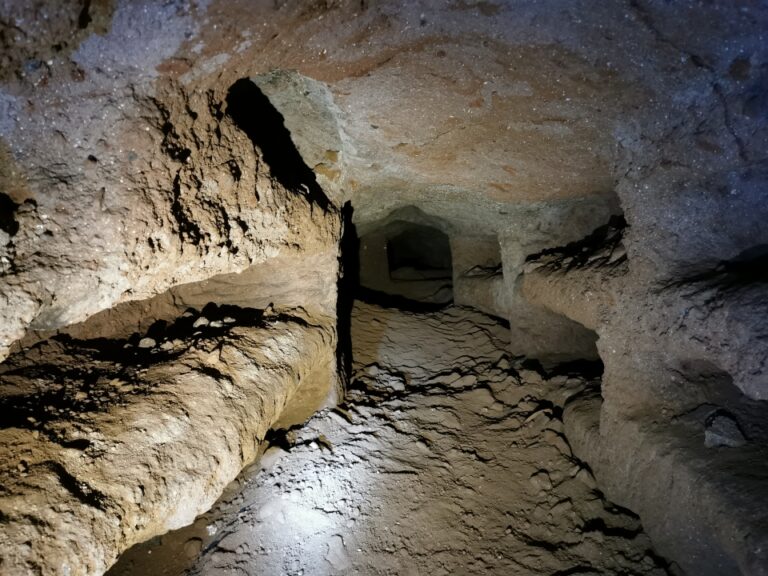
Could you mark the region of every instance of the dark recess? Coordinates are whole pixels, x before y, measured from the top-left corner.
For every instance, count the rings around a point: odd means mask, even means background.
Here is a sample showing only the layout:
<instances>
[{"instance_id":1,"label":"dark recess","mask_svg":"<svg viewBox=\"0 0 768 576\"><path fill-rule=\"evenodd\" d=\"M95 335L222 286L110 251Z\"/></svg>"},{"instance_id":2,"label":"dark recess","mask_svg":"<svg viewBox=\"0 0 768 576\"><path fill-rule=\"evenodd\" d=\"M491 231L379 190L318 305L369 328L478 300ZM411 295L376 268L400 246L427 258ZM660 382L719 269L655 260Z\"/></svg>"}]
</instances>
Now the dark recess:
<instances>
[{"instance_id":1,"label":"dark recess","mask_svg":"<svg viewBox=\"0 0 768 576\"><path fill-rule=\"evenodd\" d=\"M729 261L722 263L723 271L727 274L731 276L733 280L746 283L755 282L768 282L768 245L762 244L743 251L735 258Z\"/></svg>"},{"instance_id":2,"label":"dark recess","mask_svg":"<svg viewBox=\"0 0 768 576\"><path fill-rule=\"evenodd\" d=\"M571 261L567 269L575 268L585 265L593 254L597 251L608 247L612 249L622 242L625 231L628 226L624 217L620 215L612 215L607 224L599 227L586 237L561 247L546 249L538 253L527 256L526 261L534 261L544 256L556 254L562 257L570 257Z\"/></svg>"},{"instance_id":3,"label":"dark recess","mask_svg":"<svg viewBox=\"0 0 768 576\"><path fill-rule=\"evenodd\" d=\"M549 378L557 376L573 376L582 377L588 379L597 379L602 377L604 370L604 366L601 359L592 360L584 359L579 359L561 363L549 368L546 373Z\"/></svg>"},{"instance_id":4,"label":"dark recess","mask_svg":"<svg viewBox=\"0 0 768 576\"><path fill-rule=\"evenodd\" d=\"M19 206L7 195L1 192L0 193L0 228L5 232L11 236L13 236L18 232L19 226L14 215Z\"/></svg>"},{"instance_id":5,"label":"dark recess","mask_svg":"<svg viewBox=\"0 0 768 576\"><path fill-rule=\"evenodd\" d=\"M449 238L446 234L436 229L426 226L412 225L388 240L387 245L387 253L389 270L391 279L452 279L452 262ZM409 276L409 268L412 272Z\"/></svg>"},{"instance_id":6,"label":"dark recess","mask_svg":"<svg viewBox=\"0 0 768 576\"><path fill-rule=\"evenodd\" d=\"M361 237L358 251L360 255L360 298L366 301L388 307L395 307L417 312L426 312L442 308L453 301L453 290L452 255L448 235L435 227L405 220L391 220ZM408 303L408 300L431 305L421 306Z\"/></svg>"},{"instance_id":7,"label":"dark recess","mask_svg":"<svg viewBox=\"0 0 768 576\"><path fill-rule=\"evenodd\" d=\"M763 284L768 283L768 245L761 244L742 251L733 259L719 262L713 269L700 273L688 276L670 283L669 286L675 286L680 287L702 283L707 286L716 286L724 290L730 290L756 283Z\"/></svg>"},{"instance_id":8,"label":"dark recess","mask_svg":"<svg viewBox=\"0 0 768 576\"><path fill-rule=\"evenodd\" d=\"M83 5L78 17L78 29L85 29L92 21L90 14L91 0L83 0Z\"/></svg>"},{"instance_id":9,"label":"dark recess","mask_svg":"<svg viewBox=\"0 0 768 576\"><path fill-rule=\"evenodd\" d=\"M244 131L254 144L261 152L264 160L269 166L273 177L288 190L306 195L312 203L326 209L330 203L316 180L314 172L308 167L293 143L290 132L285 126L283 117L266 96L251 80L244 78L234 83L229 90L226 100L228 114L239 128Z\"/></svg>"},{"instance_id":10,"label":"dark recess","mask_svg":"<svg viewBox=\"0 0 768 576\"><path fill-rule=\"evenodd\" d=\"M343 387L346 393L352 370L351 314L359 284L359 241L355 226L352 221L354 209L349 201L343 207L341 212L343 228L340 246L338 291L337 300L337 364L339 368Z\"/></svg>"},{"instance_id":11,"label":"dark recess","mask_svg":"<svg viewBox=\"0 0 768 576\"><path fill-rule=\"evenodd\" d=\"M369 304L373 304L383 308L396 309L414 313L428 313L442 310L453 305L453 301L436 303L414 300L405 296L395 295L361 286L358 288L356 296L358 300Z\"/></svg>"}]
</instances>

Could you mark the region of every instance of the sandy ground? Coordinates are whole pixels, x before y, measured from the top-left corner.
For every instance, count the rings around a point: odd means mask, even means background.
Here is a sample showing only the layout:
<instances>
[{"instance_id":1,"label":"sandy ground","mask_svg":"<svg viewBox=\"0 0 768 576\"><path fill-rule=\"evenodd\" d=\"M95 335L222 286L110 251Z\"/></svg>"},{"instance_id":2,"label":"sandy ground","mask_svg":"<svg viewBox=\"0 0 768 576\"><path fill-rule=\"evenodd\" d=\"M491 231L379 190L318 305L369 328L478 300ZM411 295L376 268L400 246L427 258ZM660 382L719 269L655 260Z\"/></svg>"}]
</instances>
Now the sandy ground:
<instances>
[{"instance_id":1,"label":"sandy ground","mask_svg":"<svg viewBox=\"0 0 768 576\"><path fill-rule=\"evenodd\" d=\"M664 561L657 557L636 516L604 500L588 468L573 457L562 431L561 406L570 394L596 383L566 373L545 378L504 354L507 329L485 316L461 307L422 315L358 304L353 312L354 378L346 405L319 414L303 427L277 434L269 450L231 485L218 503L191 526L133 548L110 572L111 576L196 575L409 575L494 574L502 575L667 574Z\"/></svg>"}]
</instances>

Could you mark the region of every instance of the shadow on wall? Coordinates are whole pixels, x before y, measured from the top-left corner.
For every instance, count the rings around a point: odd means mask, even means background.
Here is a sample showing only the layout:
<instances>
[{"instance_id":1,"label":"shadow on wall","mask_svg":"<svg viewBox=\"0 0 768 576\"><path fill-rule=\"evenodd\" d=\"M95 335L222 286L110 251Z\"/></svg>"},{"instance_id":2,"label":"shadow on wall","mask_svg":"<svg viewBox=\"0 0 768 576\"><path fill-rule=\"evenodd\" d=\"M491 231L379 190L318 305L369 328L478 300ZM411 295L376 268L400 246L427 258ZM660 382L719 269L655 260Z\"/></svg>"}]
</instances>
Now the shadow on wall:
<instances>
[{"instance_id":1,"label":"shadow on wall","mask_svg":"<svg viewBox=\"0 0 768 576\"><path fill-rule=\"evenodd\" d=\"M337 361L343 389L346 391L352 371L351 317L355 298L360 282L359 241L353 219L354 210L350 202L346 202L341 211L343 229L340 243L339 258L339 274L337 304L337 330L338 334L337 351Z\"/></svg>"},{"instance_id":2,"label":"shadow on wall","mask_svg":"<svg viewBox=\"0 0 768 576\"><path fill-rule=\"evenodd\" d=\"M272 176L285 188L294 192L305 194L311 202L327 210L329 201L316 179L315 173L308 167L294 144L290 131L286 128L284 118L257 85L247 78L243 78L234 83L231 87L226 98L228 114L239 128L244 131L254 144L255 148L261 151L264 161L269 165Z\"/></svg>"}]
</instances>

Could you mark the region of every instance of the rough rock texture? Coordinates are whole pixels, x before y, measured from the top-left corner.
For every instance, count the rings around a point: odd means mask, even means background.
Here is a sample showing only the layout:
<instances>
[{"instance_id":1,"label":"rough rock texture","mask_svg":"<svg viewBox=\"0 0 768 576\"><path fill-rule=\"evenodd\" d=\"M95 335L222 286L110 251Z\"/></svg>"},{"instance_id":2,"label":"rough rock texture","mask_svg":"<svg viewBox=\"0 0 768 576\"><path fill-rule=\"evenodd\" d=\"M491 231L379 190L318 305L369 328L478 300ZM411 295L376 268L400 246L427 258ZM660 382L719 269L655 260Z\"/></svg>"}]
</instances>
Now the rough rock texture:
<instances>
[{"instance_id":1,"label":"rough rock texture","mask_svg":"<svg viewBox=\"0 0 768 576\"><path fill-rule=\"evenodd\" d=\"M571 574L667 574L635 516L603 499L587 467L572 456L560 418L563 399L588 385L582 378L559 375L545 380L536 372L514 367L504 349L509 332L494 320L467 309L451 308L439 314L411 314L358 303L353 313L354 379L347 402L338 410L319 415L302 428L291 430L251 469L244 472L219 503L192 526L135 548L110 572L110 576L193 574L368 574L509 574L532 575Z\"/></svg>"},{"instance_id":2,"label":"rough rock texture","mask_svg":"<svg viewBox=\"0 0 768 576\"><path fill-rule=\"evenodd\" d=\"M496 236L475 236L456 236L451 239L451 250L453 261L453 291L455 303L474 307L486 313L502 318L509 318L506 286L504 282L500 246Z\"/></svg>"},{"instance_id":3,"label":"rough rock texture","mask_svg":"<svg viewBox=\"0 0 768 576\"><path fill-rule=\"evenodd\" d=\"M419 210L457 245L475 238L498 243L502 274L454 278L460 300L511 320L510 352L552 361L601 356L606 368L602 403L588 403L601 437L580 447L616 501L637 503L647 528L689 572L760 573L765 562L765 515L758 505L729 533L737 509L724 508L716 538L685 528L717 526L721 508L700 506L706 492L764 497L765 478L750 454L762 454L763 436L756 431L766 397L766 288L764 273L768 242L768 169L768 8L758 0L517 1L202 0L0 1L0 358L61 330L93 336L147 331L157 319L172 319L188 303L233 302L288 311L321 325L333 322L340 204L350 200L361 236L406 207ZM628 261L579 263L520 277L530 255L577 240L622 212L628 227L622 238ZM745 438L728 429L733 445L700 449L722 408ZM677 419L698 418L696 448L670 448ZM736 473L699 483L698 464L711 471L736 454ZM665 517L664 478L676 478L675 517ZM477 258L453 267L458 275L488 264L482 250L458 249ZM137 300L146 317L108 309ZM630 473L634 460L646 462L636 480ZM655 454L679 454L667 468ZM74 325L102 312L87 328Z\"/></svg>"},{"instance_id":4,"label":"rough rock texture","mask_svg":"<svg viewBox=\"0 0 768 576\"><path fill-rule=\"evenodd\" d=\"M768 505L768 468L765 464L768 453L768 408L759 399L763 389L762 369L766 352L761 321L765 290L759 274L726 268L711 275L682 281L649 294L634 283L623 244L626 231L619 222L599 230L583 241L540 255L527 263L521 291L527 299L571 318L600 333L599 347L606 366L602 394L573 399L565 413L566 430L577 454L589 461L609 496L639 512L662 553L671 555L691 574L765 574L768 569ZM684 301L686 307L681 315L673 314Z\"/></svg>"},{"instance_id":5,"label":"rough rock texture","mask_svg":"<svg viewBox=\"0 0 768 576\"><path fill-rule=\"evenodd\" d=\"M135 348L125 341L57 339L46 341L11 357L0 367L0 406L2 410L0 493L0 572L10 575L43 574L69 575L102 574L125 548L148 538L185 525L211 506L223 489L258 452L268 430L275 425L288 426L302 421L321 405L335 379L334 330L286 317L269 317L256 310L228 308L217 313L209 308L208 318L189 314L155 338L143 338Z\"/></svg>"},{"instance_id":6,"label":"rough rock texture","mask_svg":"<svg viewBox=\"0 0 768 576\"><path fill-rule=\"evenodd\" d=\"M0 135L4 140L0 174L6 223L2 245L2 327L0 355L30 326L37 329L56 328L82 320L121 301L145 299L178 284L202 280L218 274L237 272L272 259L290 287L290 271L299 254L327 252L327 286L334 286L339 220L299 189L286 188L247 135L254 122L264 124L271 111L249 93L233 102L226 83L207 89L188 88L159 78L163 62L198 28L192 12L174 4L123 3L116 8L109 34L91 36L70 53L62 52L41 66L41 79L23 75L8 83L0 96L3 119ZM58 21L72 6L40 4L24 19L9 1L0 12L19 29L12 37L26 37L25 24ZM334 310L333 299L313 303ZM273 269L265 273L276 284ZM302 305L312 307L311 295ZM281 144L272 130L276 147Z\"/></svg>"},{"instance_id":7,"label":"rough rock texture","mask_svg":"<svg viewBox=\"0 0 768 576\"><path fill-rule=\"evenodd\" d=\"M595 231L582 241L574 243L561 250L554 250L534 256L524 267L525 273L521 280L520 293L528 303L544 307L572 320L589 329L595 331L606 322L617 300L628 270L626 250L622 242L625 224L622 219L616 218L613 222Z\"/></svg>"}]
</instances>

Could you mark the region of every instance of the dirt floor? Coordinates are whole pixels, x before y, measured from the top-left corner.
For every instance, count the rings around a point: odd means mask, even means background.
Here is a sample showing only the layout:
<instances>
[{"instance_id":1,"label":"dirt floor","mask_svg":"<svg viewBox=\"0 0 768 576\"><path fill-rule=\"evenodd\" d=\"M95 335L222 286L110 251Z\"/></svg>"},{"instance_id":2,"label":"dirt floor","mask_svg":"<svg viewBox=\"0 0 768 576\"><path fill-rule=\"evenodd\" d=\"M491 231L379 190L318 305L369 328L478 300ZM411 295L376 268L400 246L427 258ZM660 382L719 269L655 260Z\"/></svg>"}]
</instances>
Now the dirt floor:
<instances>
[{"instance_id":1,"label":"dirt floor","mask_svg":"<svg viewBox=\"0 0 768 576\"><path fill-rule=\"evenodd\" d=\"M130 549L110 572L110 576L197 575L438 575L445 574L553 575L667 575L664 561L656 556L636 516L604 500L587 466L575 459L563 435L562 404L572 393L600 383L565 373L545 377L504 353L507 330L493 319L468 309L454 308L422 315L357 303L353 315L354 376L347 402L336 410L321 412L303 427L273 435L272 447L231 485L216 506L190 526Z\"/></svg>"}]
</instances>

